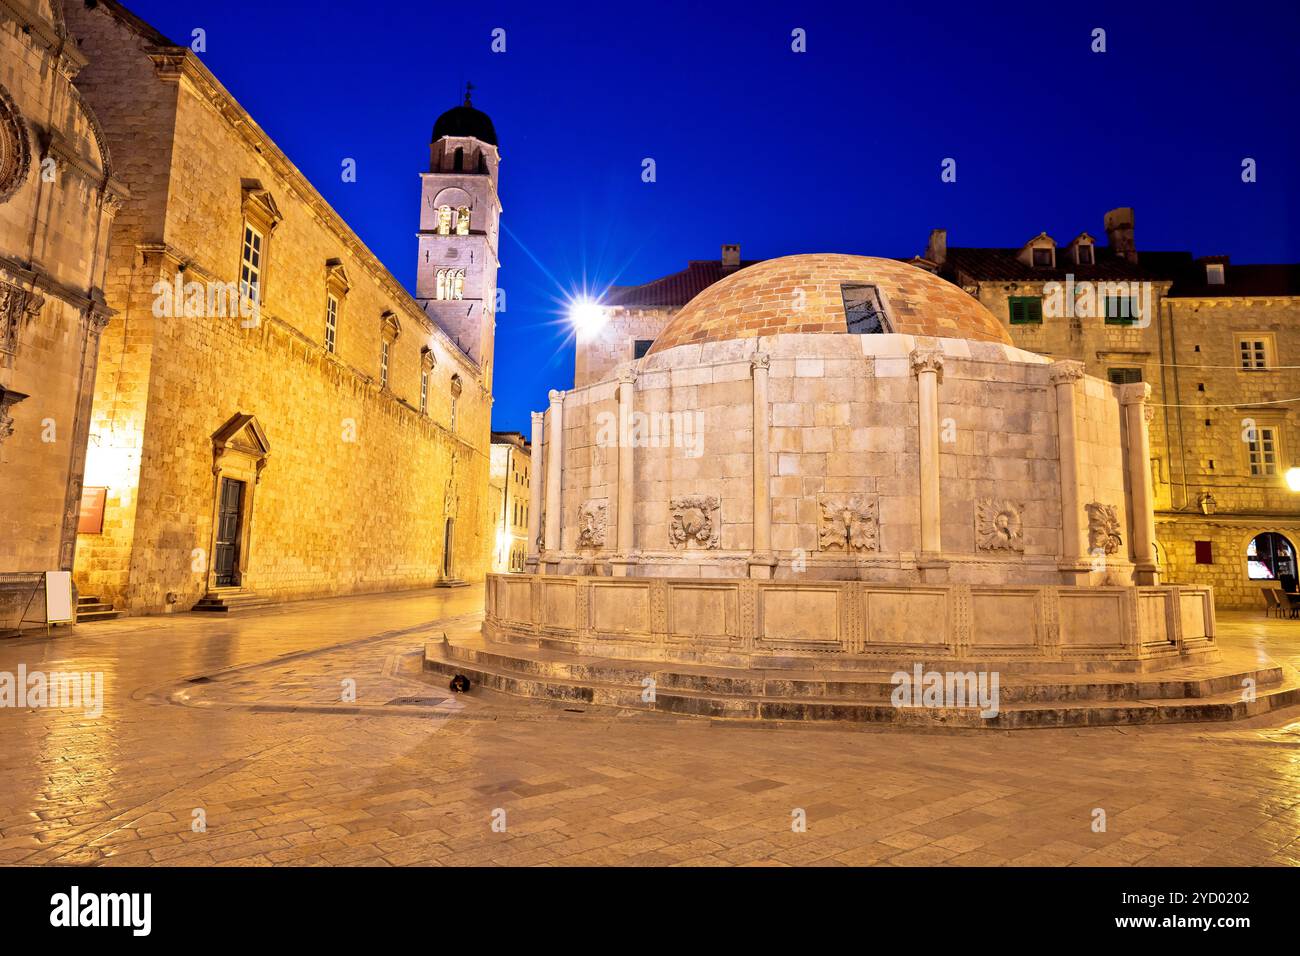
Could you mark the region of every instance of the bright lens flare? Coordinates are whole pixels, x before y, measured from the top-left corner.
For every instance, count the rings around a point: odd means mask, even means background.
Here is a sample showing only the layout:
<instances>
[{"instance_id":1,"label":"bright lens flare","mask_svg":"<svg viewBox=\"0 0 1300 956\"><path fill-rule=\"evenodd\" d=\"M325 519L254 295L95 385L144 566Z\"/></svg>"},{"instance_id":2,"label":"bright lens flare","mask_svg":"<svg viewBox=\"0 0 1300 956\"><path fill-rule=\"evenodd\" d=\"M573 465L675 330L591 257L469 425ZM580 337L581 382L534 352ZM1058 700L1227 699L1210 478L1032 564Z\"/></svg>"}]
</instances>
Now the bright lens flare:
<instances>
[{"instance_id":1,"label":"bright lens flare","mask_svg":"<svg viewBox=\"0 0 1300 956\"><path fill-rule=\"evenodd\" d=\"M597 336L606 322L606 314L604 309L599 303L589 299L583 298L570 303L568 311L569 320L579 339L590 339Z\"/></svg>"},{"instance_id":2,"label":"bright lens flare","mask_svg":"<svg viewBox=\"0 0 1300 956\"><path fill-rule=\"evenodd\" d=\"M1289 490L1296 492L1300 492L1300 467L1292 467L1285 472L1285 480Z\"/></svg>"}]
</instances>

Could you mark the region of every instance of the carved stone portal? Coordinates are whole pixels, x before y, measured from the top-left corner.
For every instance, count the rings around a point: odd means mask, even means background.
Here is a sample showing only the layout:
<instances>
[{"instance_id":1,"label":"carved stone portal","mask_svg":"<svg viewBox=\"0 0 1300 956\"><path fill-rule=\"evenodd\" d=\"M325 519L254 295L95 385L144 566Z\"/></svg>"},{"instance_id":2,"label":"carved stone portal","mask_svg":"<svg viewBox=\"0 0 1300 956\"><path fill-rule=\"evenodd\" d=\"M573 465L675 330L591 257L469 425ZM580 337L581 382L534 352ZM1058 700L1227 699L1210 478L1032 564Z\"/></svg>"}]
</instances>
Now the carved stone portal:
<instances>
[{"instance_id":1,"label":"carved stone portal","mask_svg":"<svg viewBox=\"0 0 1300 956\"><path fill-rule=\"evenodd\" d=\"M720 500L717 496L701 496L697 495L670 499L670 518L669 541L674 549L689 548L693 545L707 549L718 549L720 542L719 512Z\"/></svg>"},{"instance_id":2,"label":"carved stone portal","mask_svg":"<svg viewBox=\"0 0 1300 956\"><path fill-rule=\"evenodd\" d=\"M863 495L826 494L818 496L819 514L819 551L841 550L847 552L873 552L879 550L878 533L878 504L876 498Z\"/></svg>"},{"instance_id":3,"label":"carved stone portal","mask_svg":"<svg viewBox=\"0 0 1300 956\"><path fill-rule=\"evenodd\" d=\"M585 502L580 506L578 520L579 531L577 544L579 548L601 548L605 546L608 508L608 499L592 499Z\"/></svg>"},{"instance_id":4,"label":"carved stone portal","mask_svg":"<svg viewBox=\"0 0 1300 956\"><path fill-rule=\"evenodd\" d=\"M1022 513L1024 509L1024 503L1003 499L978 499L976 503L975 525L977 549L987 551L1005 551L1024 552Z\"/></svg>"},{"instance_id":5,"label":"carved stone portal","mask_svg":"<svg viewBox=\"0 0 1300 956\"><path fill-rule=\"evenodd\" d=\"M1116 553L1122 544L1122 538L1120 524L1115 506L1094 502L1084 505L1088 516L1089 544L1090 551L1094 553L1099 550L1108 555Z\"/></svg>"}]
</instances>

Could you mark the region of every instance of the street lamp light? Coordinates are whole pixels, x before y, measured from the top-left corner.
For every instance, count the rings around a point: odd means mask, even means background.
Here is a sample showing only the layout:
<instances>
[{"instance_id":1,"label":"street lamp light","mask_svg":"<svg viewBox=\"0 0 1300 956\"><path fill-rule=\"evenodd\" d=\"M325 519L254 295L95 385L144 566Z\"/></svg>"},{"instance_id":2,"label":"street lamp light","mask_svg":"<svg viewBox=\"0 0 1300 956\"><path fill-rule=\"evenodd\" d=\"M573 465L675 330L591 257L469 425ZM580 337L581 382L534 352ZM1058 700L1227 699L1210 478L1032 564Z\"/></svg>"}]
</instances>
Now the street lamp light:
<instances>
[{"instance_id":1,"label":"street lamp light","mask_svg":"<svg viewBox=\"0 0 1300 956\"><path fill-rule=\"evenodd\" d=\"M568 312L569 321L576 333L578 338L586 340L596 337L605 324L607 316L604 308L597 302L585 297L573 300L569 305Z\"/></svg>"},{"instance_id":2,"label":"street lamp light","mask_svg":"<svg viewBox=\"0 0 1300 956\"><path fill-rule=\"evenodd\" d=\"M1300 465L1287 470L1284 477L1289 490L1293 492L1300 492Z\"/></svg>"}]
</instances>

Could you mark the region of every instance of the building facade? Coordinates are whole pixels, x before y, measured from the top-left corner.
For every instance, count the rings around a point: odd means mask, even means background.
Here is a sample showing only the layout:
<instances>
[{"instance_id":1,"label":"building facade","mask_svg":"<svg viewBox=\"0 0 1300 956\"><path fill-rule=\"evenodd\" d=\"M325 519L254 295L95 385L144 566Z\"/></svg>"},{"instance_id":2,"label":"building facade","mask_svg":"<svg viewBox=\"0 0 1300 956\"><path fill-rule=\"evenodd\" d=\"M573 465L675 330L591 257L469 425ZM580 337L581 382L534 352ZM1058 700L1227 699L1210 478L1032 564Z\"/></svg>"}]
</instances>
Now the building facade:
<instances>
[{"instance_id":1,"label":"building facade","mask_svg":"<svg viewBox=\"0 0 1300 956\"><path fill-rule=\"evenodd\" d=\"M112 313L103 291L110 231L125 190L115 179L107 141L97 119L73 83L88 61L66 27L61 5L43 0L6 0L0 4L0 250L0 490L0 631L15 627L30 605L39 606L44 571L73 570L83 471L100 333Z\"/></svg>"},{"instance_id":2,"label":"building facade","mask_svg":"<svg viewBox=\"0 0 1300 956\"><path fill-rule=\"evenodd\" d=\"M491 313L478 315L476 339L428 296L410 296L188 47L174 44L111 0L92 5L67 2L67 18L92 59L77 85L99 114L130 193L110 246L105 295L115 313L104 334L89 440L87 486L104 490L103 524L82 531L75 571L79 586L132 613L150 613L420 586L482 577L491 553L492 513L487 493L490 421ZM490 302L495 281L496 143L476 140L459 115L434 132L425 198L455 184L473 213L454 235L421 231L420 269L456 244L483 267L445 302L477 295ZM443 172L440 158L454 136L488 157L472 171Z\"/></svg>"},{"instance_id":3,"label":"building facade","mask_svg":"<svg viewBox=\"0 0 1300 956\"><path fill-rule=\"evenodd\" d=\"M949 247L945 230L933 231L921 264L959 285L1003 321L1017 346L1057 359L1081 360L1088 373L1118 384L1145 382L1151 384L1151 448L1159 556L1168 581L1214 585L1217 603L1222 607L1264 608L1263 587L1275 587L1296 574L1296 550L1300 543L1300 493L1287 486L1286 472L1300 462L1300 265L1234 265L1226 255L1195 258L1189 251L1144 251L1136 241L1133 209L1107 211L1102 221L1108 245L1102 247L1086 231L1062 246L1043 232L1018 248Z\"/></svg>"},{"instance_id":4,"label":"building facade","mask_svg":"<svg viewBox=\"0 0 1300 956\"><path fill-rule=\"evenodd\" d=\"M496 509L496 525L492 572L524 572L527 553L527 532L529 519L531 468L531 446L520 432L493 432L491 452L491 493Z\"/></svg>"}]
</instances>

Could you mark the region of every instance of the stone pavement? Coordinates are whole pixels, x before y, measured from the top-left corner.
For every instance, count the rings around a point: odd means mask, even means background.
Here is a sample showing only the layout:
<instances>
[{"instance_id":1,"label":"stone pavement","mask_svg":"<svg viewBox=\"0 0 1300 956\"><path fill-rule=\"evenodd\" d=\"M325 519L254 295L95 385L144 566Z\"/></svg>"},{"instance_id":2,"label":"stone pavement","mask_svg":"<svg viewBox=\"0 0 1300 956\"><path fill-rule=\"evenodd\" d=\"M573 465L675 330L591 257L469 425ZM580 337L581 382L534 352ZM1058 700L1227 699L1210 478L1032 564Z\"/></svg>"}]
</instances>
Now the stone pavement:
<instances>
[{"instance_id":1,"label":"stone pavement","mask_svg":"<svg viewBox=\"0 0 1300 956\"><path fill-rule=\"evenodd\" d=\"M1237 723L1116 729L929 733L867 727L762 727L546 704L477 692L461 699L420 671L420 648L433 634L474 627L483 591L473 588L303 602L227 618L186 615L121 620L0 642L0 671L102 671L107 682L101 716L64 708L0 709L0 863L265 865L676 864L967 865L1300 864L1300 707ZM1222 639L1300 665L1300 623L1225 614ZM1106 832L1092 832L1097 809L1106 811ZM794 832L801 810L807 832Z\"/></svg>"}]
</instances>

